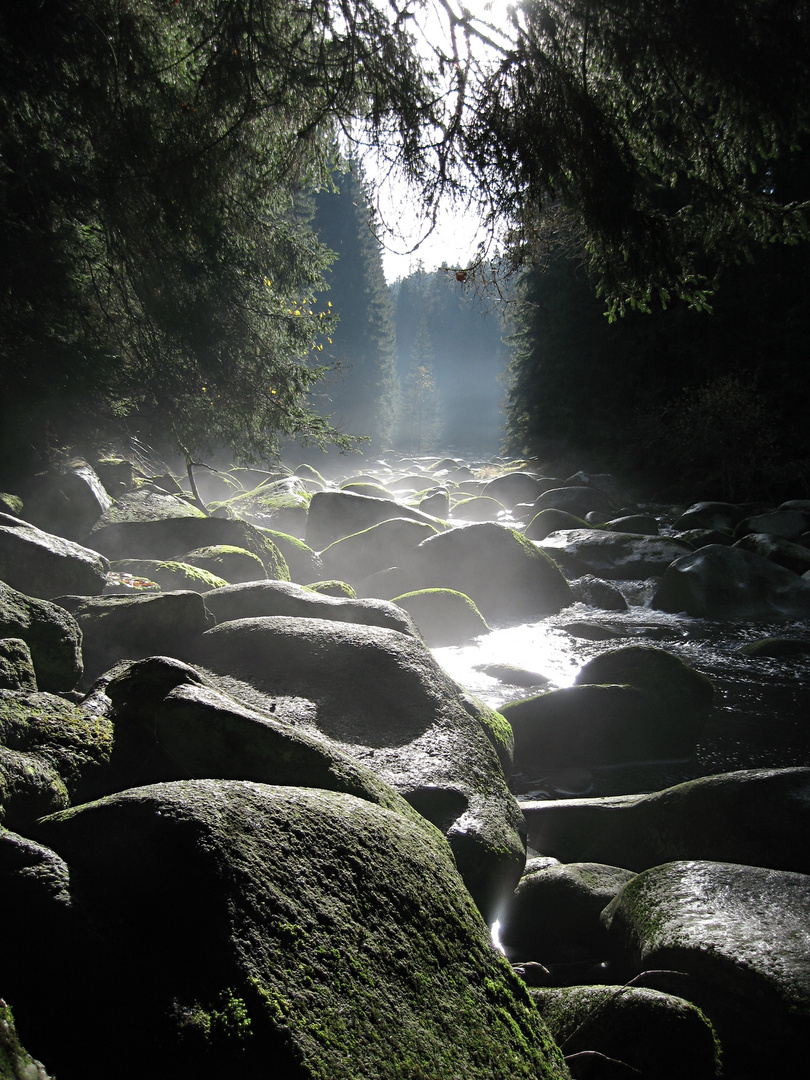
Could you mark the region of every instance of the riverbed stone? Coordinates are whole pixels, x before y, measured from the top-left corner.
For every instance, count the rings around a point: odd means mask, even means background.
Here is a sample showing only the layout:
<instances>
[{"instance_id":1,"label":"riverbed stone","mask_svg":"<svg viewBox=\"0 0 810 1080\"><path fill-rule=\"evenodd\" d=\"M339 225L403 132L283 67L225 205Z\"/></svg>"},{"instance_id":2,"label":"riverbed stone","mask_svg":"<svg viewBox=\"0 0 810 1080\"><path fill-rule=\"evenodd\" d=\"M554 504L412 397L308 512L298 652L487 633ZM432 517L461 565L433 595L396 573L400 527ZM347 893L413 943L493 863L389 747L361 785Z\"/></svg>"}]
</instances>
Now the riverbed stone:
<instances>
[{"instance_id":1,"label":"riverbed stone","mask_svg":"<svg viewBox=\"0 0 810 1080\"><path fill-rule=\"evenodd\" d=\"M513 896L506 906L501 917L500 940L510 955L522 960L533 960L547 964L604 958L607 954L607 934L599 919L600 913L634 875L632 871L602 864L585 862L545 866L524 874Z\"/></svg>"},{"instance_id":2,"label":"riverbed stone","mask_svg":"<svg viewBox=\"0 0 810 1080\"><path fill-rule=\"evenodd\" d=\"M70 592L98 595L104 590L109 565L107 559L96 550L44 531L10 515L0 514L0 580L12 588L34 598L51 599L63 593Z\"/></svg>"},{"instance_id":3,"label":"riverbed stone","mask_svg":"<svg viewBox=\"0 0 810 1080\"><path fill-rule=\"evenodd\" d=\"M390 601L371 598L365 599L350 598L345 595L346 586L340 590L341 595L329 595L323 588L305 587L289 582L267 581L228 586L206 596L205 605L218 622L227 622L245 618L280 616L316 618L345 622L380 626L418 637L419 631L411 616L402 608Z\"/></svg>"},{"instance_id":4,"label":"riverbed stone","mask_svg":"<svg viewBox=\"0 0 810 1080\"><path fill-rule=\"evenodd\" d=\"M406 593L393 598L393 603L407 611L418 627L427 644L432 648L460 645L488 632L489 627L478 609L469 597L458 591L449 589L426 589Z\"/></svg>"},{"instance_id":5,"label":"riverbed stone","mask_svg":"<svg viewBox=\"0 0 810 1080\"><path fill-rule=\"evenodd\" d=\"M603 528L558 530L539 543L540 549L557 562L567 574L577 577L590 574L609 579L642 579L663 574L671 563L692 549L686 544L673 538L613 532Z\"/></svg>"},{"instance_id":6,"label":"riverbed stone","mask_svg":"<svg viewBox=\"0 0 810 1080\"><path fill-rule=\"evenodd\" d=\"M650 969L659 971L650 984L688 998L700 1007L711 1021L722 1043L727 1075L769 1075L776 1062L797 1062L805 1057L810 1019L810 875L724 862L686 859L654 867L634 877L605 909L602 918L617 951L619 972L628 978Z\"/></svg>"},{"instance_id":7,"label":"riverbed stone","mask_svg":"<svg viewBox=\"0 0 810 1080\"><path fill-rule=\"evenodd\" d=\"M481 494L485 497L493 498L505 508L512 509L517 503L526 502L534 502L546 489L546 484L530 472L524 471L510 471L494 478L486 483Z\"/></svg>"},{"instance_id":8,"label":"riverbed stone","mask_svg":"<svg viewBox=\"0 0 810 1080\"><path fill-rule=\"evenodd\" d=\"M565 862L598 861L640 871L661 863L689 858L733 862L810 874L810 768L798 767L782 769L749 769L698 778L649 794L546 801L523 801L521 805L528 825L528 842L534 850Z\"/></svg>"},{"instance_id":9,"label":"riverbed stone","mask_svg":"<svg viewBox=\"0 0 810 1080\"><path fill-rule=\"evenodd\" d=\"M764 534L790 541L795 541L810 528L810 511L798 509L779 509L748 517L739 522L735 529L735 540L752 533Z\"/></svg>"},{"instance_id":10,"label":"riverbed stone","mask_svg":"<svg viewBox=\"0 0 810 1080\"><path fill-rule=\"evenodd\" d=\"M584 518L589 512L597 512L612 515L619 507L619 503L599 489L591 486L573 485L548 489L534 501L535 512L550 508L566 511L580 518Z\"/></svg>"},{"instance_id":11,"label":"riverbed stone","mask_svg":"<svg viewBox=\"0 0 810 1080\"><path fill-rule=\"evenodd\" d=\"M382 627L303 618L266 617L219 624L190 645L186 660L239 681L241 700L264 710L271 706L276 717L327 739L374 771L446 834L465 882L482 910L490 913L515 886L525 863L522 816L506 784L498 756L484 731L466 707L459 688L439 666L421 639Z\"/></svg>"},{"instance_id":12,"label":"riverbed stone","mask_svg":"<svg viewBox=\"0 0 810 1080\"><path fill-rule=\"evenodd\" d=\"M195 549L180 556L181 562L200 568L232 584L267 579L267 571L258 555L243 548L232 545L211 545L206 547Z\"/></svg>"},{"instance_id":13,"label":"riverbed stone","mask_svg":"<svg viewBox=\"0 0 810 1080\"><path fill-rule=\"evenodd\" d=\"M705 718L666 709L655 696L637 685L574 685L503 705L500 709L514 729L516 767L521 770L549 770L573 767L593 768L634 762L688 757L693 751Z\"/></svg>"},{"instance_id":14,"label":"riverbed stone","mask_svg":"<svg viewBox=\"0 0 810 1080\"><path fill-rule=\"evenodd\" d=\"M26 520L37 527L74 541L80 541L111 505L112 500L92 466L84 460L74 459L61 468L36 476L25 493L24 504L24 515Z\"/></svg>"},{"instance_id":15,"label":"riverbed stone","mask_svg":"<svg viewBox=\"0 0 810 1080\"><path fill-rule=\"evenodd\" d=\"M714 501L700 501L691 505L674 520L674 528L680 531L699 529L708 530L733 530L748 513L746 507L738 504Z\"/></svg>"},{"instance_id":16,"label":"riverbed stone","mask_svg":"<svg viewBox=\"0 0 810 1080\"><path fill-rule=\"evenodd\" d=\"M523 533L526 538L533 541L541 541L553 533L562 530L583 529L587 527L587 523L573 514L566 511L553 508L547 508L532 516L528 525L524 528Z\"/></svg>"},{"instance_id":17,"label":"riverbed stone","mask_svg":"<svg viewBox=\"0 0 810 1080\"><path fill-rule=\"evenodd\" d=\"M647 1080L715 1080L723 1075L722 1049L709 1019L695 1005L681 997L640 986L612 986L608 985L531 989L531 996L558 1043L564 1048L573 1076L597 1076L603 1080L618 1080L629 1075Z\"/></svg>"},{"instance_id":18,"label":"riverbed stone","mask_svg":"<svg viewBox=\"0 0 810 1080\"><path fill-rule=\"evenodd\" d=\"M29 649L38 687L44 691L57 693L71 690L76 686L83 673L82 636L78 623L61 605L30 597L0 582L0 636L23 639Z\"/></svg>"},{"instance_id":19,"label":"riverbed stone","mask_svg":"<svg viewBox=\"0 0 810 1080\"><path fill-rule=\"evenodd\" d=\"M48 919L41 910L60 906L50 894L43 897L37 919L22 920L4 958L4 974L21 1029L37 1031L36 1051L63 1077L172 1080L267 1074L299 1080L345 1076L398 1080L430 1064L446 1075L485 1075L495 1080L564 1080L566 1065L522 984L490 946L488 932L459 877L446 843L436 830L353 796L325 791L206 779L149 786L115 795L45 819L38 824L36 842L51 849L66 868L67 907ZM61 980L41 978L44 970L71 971L71 996L82 1008L67 1008ZM13 888L0 890L0 909L15 901Z\"/></svg>"},{"instance_id":20,"label":"riverbed stone","mask_svg":"<svg viewBox=\"0 0 810 1080\"><path fill-rule=\"evenodd\" d=\"M394 518L406 518L435 527L439 526L438 519L397 501L338 491L324 491L313 494L309 508L306 530L306 543L314 550L321 552L331 544L343 537L353 535L381 522Z\"/></svg>"},{"instance_id":21,"label":"riverbed stone","mask_svg":"<svg viewBox=\"0 0 810 1080\"><path fill-rule=\"evenodd\" d=\"M518 532L499 524L490 522L469 525L449 530L422 542L408 556L405 569L411 578L410 587L399 592L428 588L454 589L470 597L488 623L503 621L515 622L557 612L570 602L570 589L562 574L554 563Z\"/></svg>"},{"instance_id":22,"label":"riverbed stone","mask_svg":"<svg viewBox=\"0 0 810 1080\"><path fill-rule=\"evenodd\" d=\"M626 611L628 607L627 601L621 591L616 587L603 579L589 574L570 580L570 586L573 600L594 608L616 611Z\"/></svg>"},{"instance_id":23,"label":"riverbed stone","mask_svg":"<svg viewBox=\"0 0 810 1080\"><path fill-rule=\"evenodd\" d=\"M167 592L178 591L193 591L203 593L227 585L227 581L205 569L180 560L123 559L114 561L110 565L112 571L105 591L106 595L131 595L129 583L134 579L137 583L138 591L150 589L146 582L151 582L152 586Z\"/></svg>"},{"instance_id":24,"label":"riverbed stone","mask_svg":"<svg viewBox=\"0 0 810 1080\"><path fill-rule=\"evenodd\" d=\"M360 532L342 538L329 545L320 552L324 573L329 577L353 583L357 583L378 571L400 564L410 551L428 537L436 535L438 530L428 523L405 518L391 518Z\"/></svg>"},{"instance_id":25,"label":"riverbed stone","mask_svg":"<svg viewBox=\"0 0 810 1080\"><path fill-rule=\"evenodd\" d=\"M22 638L8 637L0 637L0 689L7 690L37 690L36 675L30 650L26 642Z\"/></svg>"},{"instance_id":26,"label":"riverbed stone","mask_svg":"<svg viewBox=\"0 0 810 1080\"><path fill-rule=\"evenodd\" d=\"M82 651L85 667L84 680L85 686L121 659L135 659L156 654L175 655L208 629L215 621L204 605L202 595L192 590L138 595L111 595L100 597L65 596L59 598L59 603L70 611L82 630Z\"/></svg>"},{"instance_id":27,"label":"riverbed stone","mask_svg":"<svg viewBox=\"0 0 810 1080\"><path fill-rule=\"evenodd\" d=\"M760 619L765 620L801 619L810 616L810 584L794 573L757 554L734 547L710 545L677 560L667 567L652 600L652 606L657 609L675 613L683 612L694 617L718 620Z\"/></svg>"},{"instance_id":28,"label":"riverbed stone","mask_svg":"<svg viewBox=\"0 0 810 1080\"><path fill-rule=\"evenodd\" d=\"M467 522L484 522L493 521L506 512L506 507L496 500L490 497L478 496L457 496L451 500L450 514L451 519L460 523Z\"/></svg>"},{"instance_id":29,"label":"riverbed stone","mask_svg":"<svg viewBox=\"0 0 810 1080\"><path fill-rule=\"evenodd\" d=\"M323 575L323 566L318 554L309 547L303 540L289 534L260 526L260 532L272 542L281 554L289 570L289 580L302 585L307 585L320 579Z\"/></svg>"},{"instance_id":30,"label":"riverbed stone","mask_svg":"<svg viewBox=\"0 0 810 1080\"><path fill-rule=\"evenodd\" d=\"M749 551L769 559L778 565L790 570L798 575L802 575L810 570L810 549L802 543L794 542L764 533L748 533L735 542L734 547L738 549Z\"/></svg>"},{"instance_id":31,"label":"riverbed stone","mask_svg":"<svg viewBox=\"0 0 810 1080\"><path fill-rule=\"evenodd\" d=\"M0 818L6 827L25 832L37 818L81 800L92 787L94 777L108 765L113 747L113 726L107 719L59 696L30 690L0 690Z\"/></svg>"}]
</instances>

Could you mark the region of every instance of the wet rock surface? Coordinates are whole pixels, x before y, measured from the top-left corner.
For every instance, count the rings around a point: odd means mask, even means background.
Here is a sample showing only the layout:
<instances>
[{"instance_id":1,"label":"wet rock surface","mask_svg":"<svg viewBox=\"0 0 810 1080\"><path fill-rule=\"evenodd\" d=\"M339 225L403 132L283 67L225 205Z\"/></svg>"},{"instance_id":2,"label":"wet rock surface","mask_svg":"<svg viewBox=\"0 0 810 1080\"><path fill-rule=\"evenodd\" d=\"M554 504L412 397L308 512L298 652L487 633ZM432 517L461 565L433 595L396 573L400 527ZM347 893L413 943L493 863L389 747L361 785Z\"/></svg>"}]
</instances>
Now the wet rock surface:
<instances>
[{"instance_id":1,"label":"wet rock surface","mask_svg":"<svg viewBox=\"0 0 810 1080\"><path fill-rule=\"evenodd\" d=\"M97 471L108 491L92 508L77 487L75 523L47 535L12 495L0 525L0 632L0 910L7 928L0 993L15 1011L25 1047L62 1080L101 1076L195 1079L275 1068L279 1077L402 1077L429 1066L447 1076L566 1076L562 1048L576 1077L599 1061L600 1075L715 1076L720 1049L729 1080L747 1080L800 1050L810 1016L807 988L810 624L803 578L807 506L639 506L613 477L584 473L556 479L535 463L388 458L343 476L301 465L295 474L242 470L199 478L210 516L194 505L182 476L133 480L134 470ZM225 553L200 591L159 589L136 564L181 564L202 573ZM515 973L489 948L486 922L496 921ZM68 969L81 1011L64 1009L63 983L47 976Z\"/></svg>"}]
</instances>

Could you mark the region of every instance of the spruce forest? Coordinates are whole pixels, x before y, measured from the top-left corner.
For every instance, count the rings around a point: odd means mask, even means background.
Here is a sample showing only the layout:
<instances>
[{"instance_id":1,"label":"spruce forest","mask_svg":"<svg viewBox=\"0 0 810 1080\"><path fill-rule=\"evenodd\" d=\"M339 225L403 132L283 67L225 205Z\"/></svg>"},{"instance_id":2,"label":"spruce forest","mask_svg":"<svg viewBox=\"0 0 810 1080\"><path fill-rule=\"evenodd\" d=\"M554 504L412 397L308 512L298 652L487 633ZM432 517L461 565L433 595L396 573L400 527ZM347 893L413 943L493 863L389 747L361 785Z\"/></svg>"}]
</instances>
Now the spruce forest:
<instances>
[{"instance_id":1,"label":"spruce forest","mask_svg":"<svg viewBox=\"0 0 810 1080\"><path fill-rule=\"evenodd\" d=\"M289 443L319 447L494 452L584 461L656 483L738 500L810 482L808 365L809 5L772 0L646 2L574 0L466 7L455 0L198 0L7 0L0 13L0 174L2 414L0 460L4 474L39 466L61 453L124 446L134 438L161 453L271 463ZM374 184L359 159L374 146L429 215L448 199L489 227L493 242L463 265L422 266L390 286L383 276ZM442 32L425 34L428 16Z\"/></svg>"}]
</instances>

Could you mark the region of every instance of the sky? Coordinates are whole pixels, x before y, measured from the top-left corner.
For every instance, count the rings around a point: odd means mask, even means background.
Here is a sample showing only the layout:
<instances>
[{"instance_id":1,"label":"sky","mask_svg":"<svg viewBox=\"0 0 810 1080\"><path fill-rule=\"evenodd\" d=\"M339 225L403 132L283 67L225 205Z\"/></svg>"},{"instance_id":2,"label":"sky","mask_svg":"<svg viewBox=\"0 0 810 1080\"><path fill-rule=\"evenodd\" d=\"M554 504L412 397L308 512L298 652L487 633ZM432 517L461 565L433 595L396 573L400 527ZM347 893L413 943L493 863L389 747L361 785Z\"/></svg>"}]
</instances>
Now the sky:
<instances>
[{"instance_id":1,"label":"sky","mask_svg":"<svg viewBox=\"0 0 810 1080\"><path fill-rule=\"evenodd\" d=\"M451 266L465 266L474 259L478 245L485 237L475 212L464 206L444 205L434 227L420 215L418 198L394 177L381 180L370 158L363 163L370 179L378 184L376 209L383 228L380 236L385 277L389 283L408 276L421 262L426 270L432 270L446 263ZM457 7L463 7L495 26L505 24L506 12L510 5L502 0L454 0ZM437 31L429 26L426 35L430 39Z\"/></svg>"}]
</instances>

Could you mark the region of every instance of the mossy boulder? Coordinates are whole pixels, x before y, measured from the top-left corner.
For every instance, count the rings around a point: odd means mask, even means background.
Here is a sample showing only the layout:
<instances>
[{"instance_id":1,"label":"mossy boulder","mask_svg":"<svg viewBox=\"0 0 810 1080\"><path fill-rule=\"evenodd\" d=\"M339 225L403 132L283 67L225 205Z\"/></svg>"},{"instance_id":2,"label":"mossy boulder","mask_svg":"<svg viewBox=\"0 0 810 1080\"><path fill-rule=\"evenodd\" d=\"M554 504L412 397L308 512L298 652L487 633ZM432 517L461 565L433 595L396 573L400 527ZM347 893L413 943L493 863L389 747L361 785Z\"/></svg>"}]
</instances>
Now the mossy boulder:
<instances>
[{"instance_id":1,"label":"mossy boulder","mask_svg":"<svg viewBox=\"0 0 810 1080\"><path fill-rule=\"evenodd\" d=\"M325 580L315 581L305 585L304 588L308 591L318 594L337 598L354 600L358 599L356 591L351 585L346 582L335 579L323 579Z\"/></svg>"},{"instance_id":2,"label":"mossy boulder","mask_svg":"<svg viewBox=\"0 0 810 1080\"><path fill-rule=\"evenodd\" d=\"M599 863L582 862L539 867L525 873L501 917L500 937L503 944L516 959L541 962L547 964L603 959L607 954L607 933L598 919L602 910L634 875L632 871Z\"/></svg>"},{"instance_id":3,"label":"mossy boulder","mask_svg":"<svg viewBox=\"0 0 810 1080\"><path fill-rule=\"evenodd\" d=\"M112 576L106 590L106 595L122 593L130 595L126 587L126 581L133 578L139 581L148 581L165 591L193 591L203 593L229 584L226 580L201 567L179 560L123 559L111 563Z\"/></svg>"},{"instance_id":4,"label":"mossy boulder","mask_svg":"<svg viewBox=\"0 0 810 1080\"><path fill-rule=\"evenodd\" d=\"M810 614L810 583L791 571L755 553L721 545L708 545L673 562L666 570L652 600L652 607L669 612L683 612L694 617L716 620L758 619L770 621L807 618Z\"/></svg>"},{"instance_id":5,"label":"mossy boulder","mask_svg":"<svg viewBox=\"0 0 810 1080\"><path fill-rule=\"evenodd\" d=\"M736 542L733 546L738 549L749 551L768 559L777 564L800 575L810 571L810 549L804 543L794 542L762 533L748 533Z\"/></svg>"},{"instance_id":6,"label":"mossy boulder","mask_svg":"<svg viewBox=\"0 0 810 1080\"><path fill-rule=\"evenodd\" d=\"M527 539L534 541L541 541L553 533L562 530L586 529L588 525L585 521L564 510L549 508L532 515L528 525L524 528L523 532Z\"/></svg>"},{"instance_id":7,"label":"mossy boulder","mask_svg":"<svg viewBox=\"0 0 810 1080\"><path fill-rule=\"evenodd\" d=\"M310 503L306 531L306 542L313 549L320 552L339 539L361 532L381 522L394 518L405 518L435 527L439 525L438 520L418 510L387 498L379 498L342 491L315 492Z\"/></svg>"},{"instance_id":8,"label":"mossy boulder","mask_svg":"<svg viewBox=\"0 0 810 1080\"><path fill-rule=\"evenodd\" d=\"M478 609L469 597L458 591L449 589L428 589L405 593L392 599L394 603L408 612L414 620L428 645L434 648L462 644L488 632L489 627Z\"/></svg>"},{"instance_id":9,"label":"mossy boulder","mask_svg":"<svg viewBox=\"0 0 810 1080\"><path fill-rule=\"evenodd\" d=\"M482 491L483 496L493 498L508 509L513 508L517 503L534 502L546 489L546 483L528 471L510 471L493 478L486 483Z\"/></svg>"},{"instance_id":10,"label":"mossy boulder","mask_svg":"<svg viewBox=\"0 0 810 1080\"><path fill-rule=\"evenodd\" d=\"M206 520L206 515L171 477L165 477L166 488L159 483L147 483L139 482L138 486L119 495L87 531L101 531L116 525L130 523L147 523L159 520L174 520L183 518L199 520ZM85 542L91 542L88 535Z\"/></svg>"},{"instance_id":11,"label":"mossy boulder","mask_svg":"<svg viewBox=\"0 0 810 1080\"><path fill-rule=\"evenodd\" d=\"M229 586L206 596L206 607L220 623L241 619L269 616L283 616L313 618L386 627L413 636L419 636L419 631L410 616L395 604L385 600L351 598L345 595L335 596L328 595L319 589L301 586L288 582L266 581Z\"/></svg>"},{"instance_id":12,"label":"mossy boulder","mask_svg":"<svg viewBox=\"0 0 810 1080\"><path fill-rule=\"evenodd\" d=\"M200 515L148 520L128 521L96 528L87 541L112 560L133 559L155 559L163 561L178 561L183 553L207 547L225 545L241 548L259 557L269 578L289 581L289 570L280 551L264 531L247 522Z\"/></svg>"},{"instance_id":13,"label":"mossy boulder","mask_svg":"<svg viewBox=\"0 0 810 1080\"><path fill-rule=\"evenodd\" d=\"M578 577L591 574L611 580L622 579L638 580L661 575L672 562L692 550L689 545L670 537L652 536L610 531L604 528L558 530L539 542L540 549L557 562L567 574Z\"/></svg>"},{"instance_id":14,"label":"mossy boulder","mask_svg":"<svg viewBox=\"0 0 810 1080\"><path fill-rule=\"evenodd\" d=\"M81 800L92 787L96 776L109 762L113 747L113 726L105 717L55 695L31 691L0 690L0 817L8 827L26 830L36 818Z\"/></svg>"},{"instance_id":15,"label":"mossy boulder","mask_svg":"<svg viewBox=\"0 0 810 1080\"><path fill-rule=\"evenodd\" d=\"M204 605L202 596L193 590L139 595L112 595L96 597L64 596L58 602L69 610L80 627L83 635L82 648L85 666L84 681L86 685L121 659L134 659L157 654L174 655L211 626L214 620Z\"/></svg>"},{"instance_id":16,"label":"mossy boulder","mask_svg":"<svg viewBox=\"0 0 810 1080\"><path fill-rule=\"evenodd\" d=\"M536 618L544 614L555 613L570 602L570 588L557 566L517 531L495 523L480 523L453 529L425 540L410 553L404 568L411 580L410 587L399 592L430 588L454 589L470 597L488 623Z\"/></svg>"},{"instance_id":17,"label":"mossy boulder","mask_svg":"<svg viewBox=\"0 0 810 1080\"><path fill-rule=\"evenodd\" d=\"M7 690L38 690L36 675L29 646L23 639L12 637L0 637L0 689Z\"/></svg>"},{"instance_id":18,"label":"mossy boulder","mask_svg":"<svg viewBox=\"0 0 810 1080\"><path fill-rule=\"evenodd\" d=\"M267 579L267 572L261 559L257 554L237 546L221 544L195 549L182 555L180 562L202 569L231 584Z\"/></svg>"},{"instance_id":19,"label":"mossy boulder","mask_svg":"<svg viewBox=\"0 0 810 1080\"><path fill-rule=\"evenodd\" d=\"M103 591L109 566L107 559L96 550L41 530L10 515L0 514L0 581L30 597L50 599L67 592L97 595Z\"/></svg>"},{"instance_id":20,"label":"mossy boulder","mask_svg":"<svg viewBox=\"0 0 810 1080\"><path fill-rule=\"evenodd\" d=\"M810 768L799 767L784 769L751 769L698 778L650 794L521 803L527 821L529 844L536 850L565 861L600 861L639 871L664 862L690 858L742 863L810 874Z\"/></svg>"},{"instance_id":21,"label":"mossy boulder","mask_svg":"<svg viewBox=\"0 0 810 1080\"><path fill-rule=\"evenodd\" d=\"M323 568L319 555L314 551L302 540L292 535L268 528L260 527L261 533L271 541L281 554L289 570L289 580L304 585L321 577Z\"/></svg>"},{"instance_id":22,"label":"mossy boulder","mask_svg":"<svg viewBox=\"0 0 810 1080\"><path fill-rule=\"evenodd\" d=\"M596 487L578 484L574 484L547 489L534 500L534 507L536 512L551 508L566 511L580 518L584 518L588 513L595 512L608 515L614 514L619 508L619 503L612 497Z\"/></svg>"},{"instance_id":23,"label":"mossy boulder","mask_svg":"<svg viewBox=\"0 0 810 1080\"><path fill-rule=\"evenodd\" d=\"M699 1008L683 998L640 986L574 986L559 988L532 989L530 993L540 1013L568 1058L574 1076L598 1077L602 1080L625 1080L629 1075L641 1080L712 1080L723 1075L722 1050L714 1028Z\"/></svg>"},{"instance_id":24,"label":"mossy boulder","mask_svg":"<svg viewBox=\"0 0 810 1080\"><path fill-rule=\"evenodd\" d=\"M50 692L61 692L71 690L81 678L83 670L81 631L75 619L60 605L44 600L32 598L0 582L0 636L22 639L28 646L39 689Z\"/></svg>"},{"instance_id":25,"label":"mossy boulder","mask_svg":"<svg viewBox=\"0 0 810 1080\"><path fill-rule=\"evenodd\" d=\"M806 1053L810 1016L810 876L725 862L693 860L671 862L649 869L629 881L601 915L615 948L619 974L629 978L651 969L659 974L647 977L648 984L678 994L698 1005L711 1021L723 1045L724 1065L729 1075L771 1075L775 1061L800 1062Z\"/></svg>"},{"instance_id":26,"label":"mossy boulder","mask_svg":"<svg viewBox=\"0 0 810 1080\"><path fill-rule=\"evenodd\" d=\"M454 521L465 522L488 522L495 521L506 512L506 507L494 498L482 496L457 495L452 498L449 514Z\"/></svg>"},{"instance_id":27,"label":"mossy boulder","mask_svg":"<svg viewBox=\"0 0 810 1080\"><path fill-rule=\"evenodd\" d=\"M0 1080L50 1080L43 1065L31 1057L22 1045L17 1034L12 1011L5 1001L0 998Z\"/></svg>"},{"instance_id":28,"label":"mossy boulder","mask_svg":"<svg viewBox=\"0 0 810 1080\"><path fill-rule=\"evenodd\" d=\"M44 919L41 909L58 903L47 893L34 920L21 922L4 959L4 972L20 1026L30 1033L29 1044L65 1080L142 1080L209 1080L235 1074L292 1078L401 1080L429 1067L431 1075L535 1080L568 1077L566 1065L523 986L490 945L488 932L461 882L446 843L436 831L352 795L211 779L161 784L129 791L45 819L38 825L36 841L50 848L67 871L69 914ZM71 972L71 996L82 1008L67 1009L60 980L41 978L46 966ZM14 903L20 875L0 890L0 908Z\"/></svg>"},{"instance_id":29,"label":"mossy boulder","mask_svg":"<svg viewBox=\"0 0 810 1080\"><path fill-rule=\"evenodd\" d=\"M81 540L112 504L112 500L92 466L85 461L78 459L66 463L63 467L35 477L25 492L24 503L24 516L31 524L55 534L76 541Z\"/></svg>"},{"instance_id":30,"label":"mossy boulder","mask_svg":"<svg viewBox=\"0 0 810 1080\"><path fill-rule=\"evenodd\" d=\"M342 538L324 548L320 554L324 571L329 577L355 583L382 569L401 564L404 558L421 542L439 531L434 526L422 521L416 521L406 518L391 518L360 532Z\"/></svg>"},{"instance_id":31,"label":"mossy boulder","mask_svg":"<svg viewBox=\"0 0 810 1080\"><path fill-rule=\"evenodd\" d=\"M573 600L595 608L616 611L626 611L628 607L626 599L616 586L612 585L608 582L592 575L584 575L571 581L570 584Z\"/></svg>"},{"instance_id":32,"label":"mossy boulder","mask_svg":"<svg viewBox=\"0 0 810 1080\"><path fill-rule=\"evenodd\" d=\"M746 517L747 511L743 505L722 502L702 501L693 504L676 518L674 522L674 528L681 531L700 529L705 530L734 530L741 520Z\"/></svg>"},{"instance_id":33,"label":"mossy boulder","mask_svg":"<svg viewBox=\"0 0 810 1080\"><path fill-rule=\"evenodd\" d=\"M264 617L220 623L189 646L187 661L240 681L241 700L265 710L271 706L276 717L321 735L363 763L433 821L448 837L464 880L483 912L490 914L518 882L525 860L522 819L516 801L507 788L500 761L483 728L469 712L456 685L438 665L422 639L387 628L308 618Z\"/></svg>"}]
</instances>

